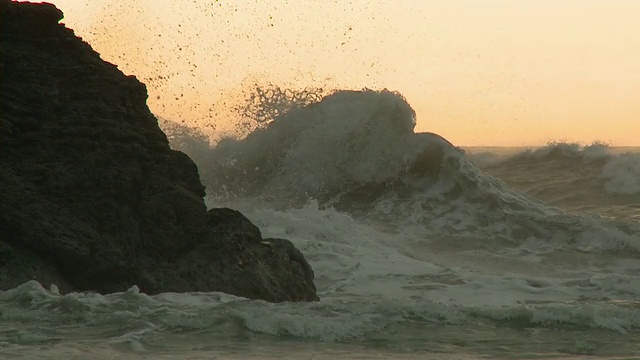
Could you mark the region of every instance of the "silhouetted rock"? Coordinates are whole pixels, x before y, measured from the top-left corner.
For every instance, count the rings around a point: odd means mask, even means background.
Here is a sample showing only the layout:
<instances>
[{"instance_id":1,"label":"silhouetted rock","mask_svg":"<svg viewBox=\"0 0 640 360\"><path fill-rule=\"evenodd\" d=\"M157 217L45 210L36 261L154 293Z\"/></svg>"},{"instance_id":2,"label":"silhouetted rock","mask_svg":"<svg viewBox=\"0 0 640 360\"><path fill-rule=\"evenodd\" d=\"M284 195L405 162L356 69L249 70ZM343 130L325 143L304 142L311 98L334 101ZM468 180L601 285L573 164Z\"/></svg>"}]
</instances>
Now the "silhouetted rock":
<instances>
[{"instance_id":1,"label":"silhouetted rock","mask_svg":"<svg viewBox=\"0 0 640 360\"><path fill-rule=\"evenodd\" d=\"M98 54L61 24L62 12L50 4L17 3L0 0L1 51L0 60L0 289L5 289L32 279L48 284L54 282L63 290L122 291L135 284L148 293L171 291L222 291L236 295L273 301L311 301L317 299L312 271L300 253L286 240L275 241L271 247L262 239L259 229L237 211L222 208L207 211L203 200L204 190L193 162L183 153L170 149L167 139L146 105L146 87L133 76L126 76L114 65L101 60Z\"/></svg>"}]
</instances>

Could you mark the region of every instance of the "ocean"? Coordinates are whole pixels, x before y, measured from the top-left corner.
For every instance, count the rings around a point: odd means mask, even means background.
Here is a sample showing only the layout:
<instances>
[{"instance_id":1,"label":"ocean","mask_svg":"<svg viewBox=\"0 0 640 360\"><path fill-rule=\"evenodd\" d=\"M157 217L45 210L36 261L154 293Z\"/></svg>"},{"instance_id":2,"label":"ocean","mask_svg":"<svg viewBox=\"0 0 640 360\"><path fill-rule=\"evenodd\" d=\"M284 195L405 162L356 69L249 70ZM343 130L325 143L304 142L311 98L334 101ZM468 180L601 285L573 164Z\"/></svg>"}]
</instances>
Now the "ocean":
<instances>
[{"instance_id":1,"label":"ocean","mask_svg":"<svg viewBox=\"0 0 640 360\"><path fill-rule=\"evenodd\" d=\"M140 293L135 285L125 292L112 294L80 293L60 294L55 287L45 288L33 281L0 293L0 358L13 359L476 359L483 358L535 359L640 358L640 148L617 148L598 143L585 146L560 142L537 148L457 148L433 133L414 134L415 116L404 99L393 92L338 92L319 103L278 116L268 127L260 128L243 140L226 139L194 155L208 189L207 206L237 208L260 228L264 236L290 239L304 254L314 269L320 302L271 304L220 293L166 293L150 296Z\"/></svg>"}]
</instances>

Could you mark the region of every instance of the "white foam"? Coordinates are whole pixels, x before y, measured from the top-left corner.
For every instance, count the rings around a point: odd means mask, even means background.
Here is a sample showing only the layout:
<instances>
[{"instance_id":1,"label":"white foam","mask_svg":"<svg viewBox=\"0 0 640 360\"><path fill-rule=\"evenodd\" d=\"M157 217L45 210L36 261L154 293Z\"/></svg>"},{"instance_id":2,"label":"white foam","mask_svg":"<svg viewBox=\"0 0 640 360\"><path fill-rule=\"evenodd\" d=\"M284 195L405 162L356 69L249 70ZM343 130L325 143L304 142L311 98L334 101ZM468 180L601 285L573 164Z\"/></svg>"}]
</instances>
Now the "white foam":
<instances>
[{"instance_id":1,"label":"white foam","mask_svg":"<svg viewBox=\"0 0 640 360\"><path fill-rule=\"evenodd\" d=\"M328 294L384 296L397 295L413 276L442 272L441 268L427 262L416 260L402 254L399 249L402 247L397 236L391 233L384 233L372 226L360 223L344 213L339 212L332 208L320 209L317 201L311 201L304 207L279 211L263 207L253 203L241 202L225 203L224 206L232 206L239 209L260 228L264 237L276 237L289 239L302 251L310 262L316 275L318 288L321 297Z\"/></svg>"},{"instance_id":2,"label":"white foam","mask_svg":"<svg viewBox=\"0 0 640 360\"><path fill-rule=\"evenodd\" d=\"M626 153L613 157L603 168L601 177L603 178L606 191L611 194L628 195L633 195L640 194L640 154L636 153Z\"/></svg>"},{"instance_id":3,"label":"white foam","mask_svg":"<svg viewBox=\"0 0 640 360\"><path fill-rule=\"evenodd\" d=\"M600 270L588 264L605 255L598 255L598 251L623 249L638 242L638 238L630 236L614 228L602 228L598 223L575 226L594 226L575 239L568 233L553 239L530 239L519 245L500 244L496 246L478 243L479 239L466 233L457 237L439 232L426 232L424 226L404 226L401 231L387 230L356 220L332 208L322 209L313 201L301 208L276 211L255 203L237 202L223 204L238 208L261 228L265 237L282 237L290 239L305 255L314 269L319 292L322 299L345 299L356 298L379 299L393 298L401 299L422 298L441 303L482 306L514 305L524 301L570 301L582 298L598 299L607 294L616 299L633 300L640 296L640 283L625 275L613 276L608 271L620 272L640 266L640 259L628 259L624 267ZM551 264L544 260L559 252L577 264L586 262L571 259L571 249L577 246L587 252L582 257L589 259L587 265L568 267L565 263ZM591 279L600 279L597 286L575 287L586 276ZM457 241L447 246L446 241ZM612 266L618 262L609 260Z\"/></svg>"}]
</instances>

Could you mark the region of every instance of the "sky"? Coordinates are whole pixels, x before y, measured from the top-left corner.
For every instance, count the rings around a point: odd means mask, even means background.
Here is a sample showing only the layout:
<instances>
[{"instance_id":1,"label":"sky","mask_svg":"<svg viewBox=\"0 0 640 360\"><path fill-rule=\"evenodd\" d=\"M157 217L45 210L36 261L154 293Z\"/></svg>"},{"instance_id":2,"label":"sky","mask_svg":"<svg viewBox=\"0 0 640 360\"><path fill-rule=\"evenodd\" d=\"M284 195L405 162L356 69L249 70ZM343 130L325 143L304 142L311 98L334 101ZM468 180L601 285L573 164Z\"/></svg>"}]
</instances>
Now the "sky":
<instances>
[{"instance_id":1,"label":"sky","mask_svg":"<svg viewBox=\"0 0 640 360\"><path fill-rule=\"evenodd\" d=\"M537 146L553 140L588 144L597 140L616 146L640 146L640 1L630 0L378 0L257 0L179 1L153 0L52 0L66 15L62 21L90 44L104 59L117 65L124 73L135 75L148 86L150 109L157 115L220 132L232 130L233 117L229 109L253 83L272 83L294 88L319 87L326 89L387 89L401 92L417 113L417 130L438 133L459 146Z\"/></svg>"}]
</instances>

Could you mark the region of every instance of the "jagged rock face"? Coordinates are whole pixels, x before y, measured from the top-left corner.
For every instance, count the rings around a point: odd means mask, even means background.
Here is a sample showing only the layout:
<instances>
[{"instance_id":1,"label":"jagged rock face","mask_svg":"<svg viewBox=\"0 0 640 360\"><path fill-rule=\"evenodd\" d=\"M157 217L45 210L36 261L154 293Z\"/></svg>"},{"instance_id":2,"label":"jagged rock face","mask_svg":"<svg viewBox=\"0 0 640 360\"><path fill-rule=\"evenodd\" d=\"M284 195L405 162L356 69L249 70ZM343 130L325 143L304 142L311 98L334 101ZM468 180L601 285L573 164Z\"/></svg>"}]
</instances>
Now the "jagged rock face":
<instances>
[{"instance_id":1,"label":"jagged rock face","mask_svg":"<svg viewBox=\"0 0 640 360\"><path fill-rule=\"evenodd\" d=\"M1 45L0 50L0 246L7 249L0 258L0 288L7 288L34 278L43 282L62 281L61 288L105 292L121 291L135 284L148 293L167 291L224 291L232 294L271 301L305 301L317 299L311 269L289 242L277 240L278 246L265 246L257 228L238 212L220 209L207 211L203 200L204 192L195 164L185 155L172 149L146 104L147 90L134 76L126 76L113 65L101 60L98 54L61 24L62 12L49 4L16 3L0 0ZM39 265L27 266L40 269L20 277L12 253Z\"/></svg>"}]
</instances>

